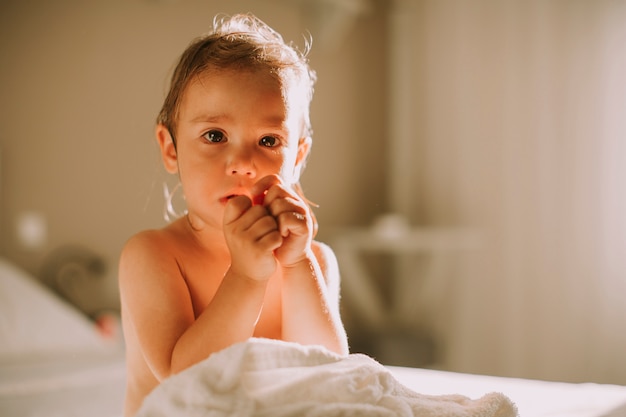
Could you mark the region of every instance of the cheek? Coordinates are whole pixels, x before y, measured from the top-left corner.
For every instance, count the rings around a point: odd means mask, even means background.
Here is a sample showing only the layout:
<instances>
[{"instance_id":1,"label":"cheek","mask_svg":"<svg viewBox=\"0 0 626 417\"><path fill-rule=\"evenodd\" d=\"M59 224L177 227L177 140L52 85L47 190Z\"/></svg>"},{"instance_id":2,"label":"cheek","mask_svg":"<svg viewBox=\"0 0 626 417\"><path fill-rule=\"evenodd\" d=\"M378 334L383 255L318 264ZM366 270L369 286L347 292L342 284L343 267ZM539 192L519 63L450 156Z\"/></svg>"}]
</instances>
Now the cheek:
<instances>
[{"instance_id":1,"label":"cheek","mask_svg":"<svg viewBox=\"0 0 626 417\"><path fill-rule=\"evenodd\" d=\"M285 183L292 184L298 181L295 168L296 160L296 153L291 151L283 153L283 156L279 174Z\"/></svg>"},{"instance_id":2,"label":"cheek","mask_svg":"<svg viewBox=\"0 0 626 417\"><path fill-rule=\"evenodd\" d=\"M217 164L204 161L200 158L189 157L184 159L182 157L179 164L179 176L182 182L184 182L190 190L195 190L194 192L205 189L213 184L214 184L215 178L218 178L218 174L222 174L222 171L218 172Z\"/></svg>"},{"instance_id":3,"label":"cheek","mask_svg":"<svg viewBox=\"0 0 626 417\"><path fill-rule=\"evenodd\" d=\"M286 167L283 167L283 168L279 174L279 175L284 183L290 185L294 184L297 180L294 175L293 169L294 168L290 169Z\"/></svg>"}]
</instances>

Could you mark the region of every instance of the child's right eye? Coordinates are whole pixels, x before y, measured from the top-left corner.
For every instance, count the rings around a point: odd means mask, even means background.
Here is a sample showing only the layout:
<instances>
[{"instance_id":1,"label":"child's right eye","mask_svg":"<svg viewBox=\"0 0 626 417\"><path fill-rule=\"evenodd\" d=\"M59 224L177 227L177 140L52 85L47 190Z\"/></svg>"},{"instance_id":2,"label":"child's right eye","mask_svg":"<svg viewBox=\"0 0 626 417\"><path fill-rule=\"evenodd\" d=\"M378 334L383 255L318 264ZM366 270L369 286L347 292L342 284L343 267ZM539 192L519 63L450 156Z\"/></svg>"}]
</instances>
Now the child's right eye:
<instances>
[{"instance_id":1,"label":"child's right eye","mask_svg":"<svg viewBox=\"0 0 626 417\"><path fill-rule=\"evenodd\" d=\"M216 130L211 130L207 132L202 136L209 142L212 143L219 143L225 140L225 138L223 132Z\"/></svg>"}]
</instances>

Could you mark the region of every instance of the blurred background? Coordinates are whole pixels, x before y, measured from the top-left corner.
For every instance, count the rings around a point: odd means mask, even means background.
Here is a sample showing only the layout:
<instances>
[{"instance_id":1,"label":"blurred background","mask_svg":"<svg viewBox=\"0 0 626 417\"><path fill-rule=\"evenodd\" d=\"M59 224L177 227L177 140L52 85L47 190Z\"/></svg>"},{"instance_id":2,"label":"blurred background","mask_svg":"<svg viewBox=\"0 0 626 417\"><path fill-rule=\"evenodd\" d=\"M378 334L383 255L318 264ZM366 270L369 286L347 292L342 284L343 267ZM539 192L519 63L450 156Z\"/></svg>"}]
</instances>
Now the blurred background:
<instances>
[{"instance_id":1,"label":"blurred background","mask_svg":"<svg viewBox=\"0 0 626 417\"><path fill-rule=\"evenodd\" d=\"M141 229L163 227L163 184L172 181L160 165L153 126L177 57L193 38L209 30L215 13L252 12L300 47L309 33L314 39L309 61L319 76L312 107L314 147L302 180L306 195L318 204L319 238L335 246L343 275L344 316L354 350L372 354L384 363L442 368L456 371L575 382L586 381L626 384L626 139L626 1L616 0L195 0L0 0L0 255L53 286L60 279L71 282L68 298L87 314L117 307L117 259L126 239ZM77 279L85 274L100 277L90 284Z\"/></svg>"}]
</instances>

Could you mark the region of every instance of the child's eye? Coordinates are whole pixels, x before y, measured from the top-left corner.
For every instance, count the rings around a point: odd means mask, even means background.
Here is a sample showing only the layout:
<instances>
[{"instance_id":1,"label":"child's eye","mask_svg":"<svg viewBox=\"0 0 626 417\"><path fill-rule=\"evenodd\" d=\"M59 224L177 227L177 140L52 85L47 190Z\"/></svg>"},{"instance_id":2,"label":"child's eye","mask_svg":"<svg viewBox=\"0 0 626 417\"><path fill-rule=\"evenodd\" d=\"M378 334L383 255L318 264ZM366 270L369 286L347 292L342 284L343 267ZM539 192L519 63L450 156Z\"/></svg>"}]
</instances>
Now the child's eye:
<instances>
[{"instance_id":1,"label":"child's eye","mask_svg":"<svg viewBox=\"0 0 626 417\"><path fill-rule=\"evenodd\" d=\"M211 130L207 132L202 136L209 142L212 143L219 143L225 140L225 136L224 136L223 132L216 130Z\"/></svg>"},{"instance_id":2,"label":"child's eye","mask_svg":"<svg viewBox=\"0 0 626 417\"><path fill-rule=\"evenodd\" d=\"M262 146L267 147L274 147L278 145L280 140L276 138L271 136L265 136L260 140L259 144Z\"/></svg>"}]
</instances>

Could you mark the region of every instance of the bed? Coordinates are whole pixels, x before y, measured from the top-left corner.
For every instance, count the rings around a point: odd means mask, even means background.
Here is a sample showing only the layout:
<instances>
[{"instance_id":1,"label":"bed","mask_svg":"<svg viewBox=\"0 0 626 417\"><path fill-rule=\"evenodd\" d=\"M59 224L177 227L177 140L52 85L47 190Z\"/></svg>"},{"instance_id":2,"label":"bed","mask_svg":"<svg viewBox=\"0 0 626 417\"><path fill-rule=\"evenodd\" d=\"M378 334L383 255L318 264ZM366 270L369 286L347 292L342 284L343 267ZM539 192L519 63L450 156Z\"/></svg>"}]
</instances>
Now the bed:
<instances>
[{"instance_id":1,"label":"bed","mask_svg":"<svg viewBox=\"0 0 626 417\"><path fill-rule=\"evenodd\" d=\"M475 398L487 392L498 391L506 394L517 406L520 417L626 417L626 386L589 383L578 384L466 374L442 371L396 367L389 367L400 382L419 392L434 394L457 392Z\"/></svg>"},{"instance_id":2,"label":"bed","mask_svg":"<svg viewBox=\"0 0 626 417\"><path fill-rule=\"evenodd\" d=\"M626 417L626 387L602 384L572 384L465 374L425 369L381 365L364 356L350 355L350 360L334 357L319 347L306 347L274 341L253 339L214 355L203 362L169 379L149 396L142 411L145 416L242 415L263 415L257 403L255 410L248 413L228 413L228 407L240 407L246 402L241 398L256 380L262 390L256 393L275 411L266 415L315 415L332 416L338 408L330 401L315 401L326 395L339 395L347 385L341 379L356 371L366 376L366 395L370 394L380 376L387 378L386 384L396 384L424 398L428 396L457 401L460 397L449 394L460 394L474 405L492 393L499 395L490 397L494 401L511 402L521 417ZM13 417L28 416L62 416L121 417L125 379L123 347L103 339L91 321L63 302L29 276L5 260L0 259L0 415ZM230 378L230 387L221 386L222 412L193 414L189 408L193 390L201 393L201 400L197 406L206 408L206 399L218 398L210 392L223 378ZM474 409L474 415L462 406L456 414L432 406L424 416L481 416L496 415ZM390 415L362 408L370 400L360 401L362 413L346 413L341 415ZM323 358L329 364L332 374L324 374L313 357ZM308 402L309 411L300 414L297 402L298 394ZM177 411L177 405L185 404L184 412ZM304 388L294 394L294 387L299 385ZM285 357L291 362L291 368L285 365ZM328 389L337 383L339 388ZM370 379L375 372L378 379Z\"/></svg>"},{"instance_id":3,"label":"bed","mask_svg":"<svg viewBox=\"0 0 626 417\"><path fill-rule=\"evenodd\" d=\"M120 342L104 335L95 324L82 313L23 271L0 257L0 415L9 417L67 417L71 416L92 417L121 417L125 382L124 352Z\"/></svg>"}]
</instances>

